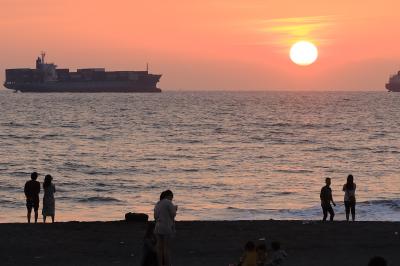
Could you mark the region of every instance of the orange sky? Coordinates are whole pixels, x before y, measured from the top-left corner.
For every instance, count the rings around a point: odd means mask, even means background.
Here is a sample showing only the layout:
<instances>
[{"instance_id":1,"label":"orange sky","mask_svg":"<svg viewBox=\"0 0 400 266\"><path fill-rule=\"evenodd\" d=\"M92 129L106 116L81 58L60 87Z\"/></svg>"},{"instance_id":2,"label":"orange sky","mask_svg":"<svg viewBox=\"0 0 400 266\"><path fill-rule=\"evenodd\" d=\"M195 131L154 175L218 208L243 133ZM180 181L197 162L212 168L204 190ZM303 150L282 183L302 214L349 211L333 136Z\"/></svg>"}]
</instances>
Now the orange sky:
<instances>
[{"instance_id":1,"label":"orange sky","mask_svg":"<svg viewBox=\"0 0 400 266\"><path fill-rule=\"evenodd\" d=\"M144 69L148 61L151 72L164 74L158 87L169 90L383 90L389 75L400 69L400 1L391 0L371 1L351 1L347 0L325 1L318 0L292 1L209 0L195 1L162 0L156 1L116 0L112 1L98 0L0 0L1 15L0 20L0 78L4 81L4 68L33 67L36 56L44 49L47 53L47 59L62 67L76 68L81 67L104 67L115 70ZM290 45L300 39L312 41L318 46L320 55L316 63L307 67L295 66L288 57Z\"/></svg>"}]
</instances>

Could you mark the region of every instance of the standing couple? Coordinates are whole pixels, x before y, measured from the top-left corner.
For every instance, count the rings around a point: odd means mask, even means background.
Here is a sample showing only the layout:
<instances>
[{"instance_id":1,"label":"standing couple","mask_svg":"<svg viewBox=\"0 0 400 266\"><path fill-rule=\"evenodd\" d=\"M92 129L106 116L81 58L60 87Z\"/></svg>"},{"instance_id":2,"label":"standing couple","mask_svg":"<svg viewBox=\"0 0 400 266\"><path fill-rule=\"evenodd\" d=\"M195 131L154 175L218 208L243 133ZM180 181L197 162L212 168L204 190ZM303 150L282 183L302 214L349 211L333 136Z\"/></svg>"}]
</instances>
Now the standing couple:
<instances>
[{"instance_id":1,"label":"standing couple","mask_svg":"<svg viewBox=\"0 0 400 266\"><path fill-rule=\"evenodd\" d=\"M346 220L349 221L349 217L350 211L352 216L352 221L355 221L355 210L356 200L355 196L356 184L354 183L354 179L353 175L348 175L346 184L343 185L343 191L345 192L344 199L345 208L346 214ZM332 191L330 187L331 183L330 177L325 179L326 184L321 190L320 197L321 201L321 205L323 212L323 221L326 221L327 215L329 211L330 217L330 221L334 221L333 220L335 214L330 202L335 206L336 206L332 196Z\"/></svg>"},{"instance_id":2,"label":"standing couple","mask_svg":"<svg viewBox=\"0 0 400 266\"><path fill-rule=\"evenodd\" d=\"M32 172L31 175L31 180L27 181L24 188L24 192L26 197L27 219L29 224L31 220L31 215L32 209L34 209L35 217L35 223L37 223L38 216L39 202L40 184L37 180L38 176L38 172ZM51 183L53 179L51 175L46 175L43 184L44 193L43 202L43 206L42 210L43 220L44 224L46 221L46 217L51 215L52 222L54 222L55 214L55 204L54 193L56 192L55 185Z\"/></svg>"}]
</instances>

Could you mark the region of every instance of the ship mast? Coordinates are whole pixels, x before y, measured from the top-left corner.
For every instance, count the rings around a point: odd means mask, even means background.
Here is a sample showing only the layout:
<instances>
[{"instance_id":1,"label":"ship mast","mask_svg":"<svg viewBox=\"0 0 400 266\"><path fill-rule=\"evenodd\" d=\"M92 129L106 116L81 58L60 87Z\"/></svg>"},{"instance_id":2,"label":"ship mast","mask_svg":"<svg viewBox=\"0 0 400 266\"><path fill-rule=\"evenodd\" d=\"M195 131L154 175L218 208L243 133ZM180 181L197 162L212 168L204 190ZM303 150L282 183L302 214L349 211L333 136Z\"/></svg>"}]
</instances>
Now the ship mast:
<instances>
[{"instance_id":1,"label":"ship mast","mask_svg":"<svg viewBox=\"0 0 400 266\"><path fill-rule=\"evenodd\" d=\"M43 51L42 50L41 55L42 64L46 63L45 62L44 59L45 61L45 57L46 53Z\"/></svg>"}]
</instances>

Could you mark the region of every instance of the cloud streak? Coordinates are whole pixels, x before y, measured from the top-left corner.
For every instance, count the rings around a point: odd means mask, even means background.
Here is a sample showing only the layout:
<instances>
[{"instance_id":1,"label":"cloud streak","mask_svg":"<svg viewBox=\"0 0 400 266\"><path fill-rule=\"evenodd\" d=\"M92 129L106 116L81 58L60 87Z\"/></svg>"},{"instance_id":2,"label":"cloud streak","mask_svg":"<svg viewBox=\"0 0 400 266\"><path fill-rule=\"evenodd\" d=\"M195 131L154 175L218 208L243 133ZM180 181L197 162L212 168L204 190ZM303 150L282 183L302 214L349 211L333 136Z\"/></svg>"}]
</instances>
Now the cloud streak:
<instances>
[{"instance_id":1,"label":"cloud streak","mask_svg":"<svg viewBox=\"0 0 400 266\"><path fill-rule=\"evenodd\" d=\"M266 35L266 43L278 46L283 48L287 48L295 42L301 40L306 40L311 41L319 45L329 42L329 38L327 37L328 31L335 23L337 19L337 16L310 16L306 17L299 17L281 18L264 20L260 22L259 31Z\"/></svg>"}]
</instances>

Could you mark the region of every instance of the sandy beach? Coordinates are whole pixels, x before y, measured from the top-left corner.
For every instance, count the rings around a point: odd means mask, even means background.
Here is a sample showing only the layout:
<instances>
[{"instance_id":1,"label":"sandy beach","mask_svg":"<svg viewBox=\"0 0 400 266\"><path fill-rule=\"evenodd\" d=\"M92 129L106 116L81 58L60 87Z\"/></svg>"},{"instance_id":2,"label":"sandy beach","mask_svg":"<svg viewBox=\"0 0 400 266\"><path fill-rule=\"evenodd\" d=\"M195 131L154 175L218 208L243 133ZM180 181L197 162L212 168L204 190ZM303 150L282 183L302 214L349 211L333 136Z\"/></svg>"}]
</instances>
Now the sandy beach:
<instances>
[{"instance_id":1,"label":"sandy beach","mask_svg":"<svg viewBox=\"0 0 400 266\"><path fill-rule=\"evenodd\" d=\"M227 265L231 263L236 263L242 252L242 247L247 240L259 241L265 237L268 244L272 240L279 240L289 256L285 266L330 266L360 266L367 265L368 259L374 255L384 256L393 265L400 265L400 234L400 222L360 222L352 223L342 222L326 223L307 221L274 221L213 221L177 222L177 234L173 242L173 265L183 266L188 265ZM1 265L139 265L142 241L145 225L141 223L127 223L123 221L114 222L70 222L50 224L0 224L1 242L0 240Z\"/></svg>"}]
</instances>

